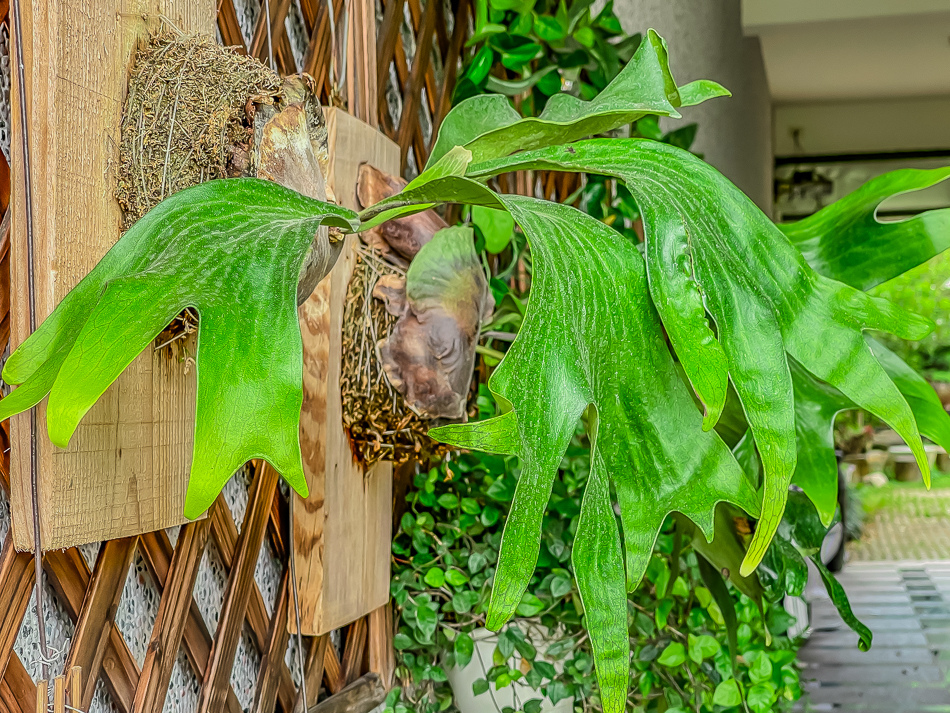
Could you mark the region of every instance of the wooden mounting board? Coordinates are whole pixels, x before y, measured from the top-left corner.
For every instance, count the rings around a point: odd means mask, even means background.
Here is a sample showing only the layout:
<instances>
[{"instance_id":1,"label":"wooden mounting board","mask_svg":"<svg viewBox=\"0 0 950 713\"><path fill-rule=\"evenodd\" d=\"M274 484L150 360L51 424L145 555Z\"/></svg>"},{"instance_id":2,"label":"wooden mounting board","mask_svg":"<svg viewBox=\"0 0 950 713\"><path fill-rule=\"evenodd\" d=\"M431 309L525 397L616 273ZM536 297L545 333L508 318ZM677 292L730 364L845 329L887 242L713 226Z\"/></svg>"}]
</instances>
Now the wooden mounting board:
<instances>
[{"instance_id":1,"label":"wooden mounting board","mask_svg":"<svg viewBox=\"0 0 950 713\"><path fill-rule=\"evenodd\" d=\"M301 447L310 496L307 500L294 497L293 538L303 635L321 635L353 621L388 602L389 592L392 492L392 463L380 462L365 470L356 462L342 424L340 380L344 299L355 261L352 235L339 261L300 310L304 349L304 402L301 420ZM329 138L330 184L339 203L355 210L358 167L365 162L391 174L399 174L400 148L374 128L338 110L328 108L326 112ZM295 631L294 617L290 617L289 626Z\"/></svg>"},{"instance_id":2,"label":"wooden mounting board","mask_svg":"<svg viewBox=\"0 0 950 713\"><path fill-rule=\"evenodd\" d=\"M13 99L12 346L18 346L29 334L25 213L19 106L25 94L29 114L33 200L35 297L37 324L47 317L54 307L120 237L120 211L113 197L113 169L118 160L120 116L130 58L138 40L166 17L184 32L214 33L215 0L32 0L21 3L27 87L23 93L14 78ZM38 450L42 549L47 550L142 533L182 523L184 496L192 452L195 380L169 358L147 352L136 359L85 417L66 451L52 447L46 434L44 401L38 408ZM32 549L32 519L30 509L30 419L28 413L12 418L11 472L14 541L17 549Z\"/></svg>"}]
</instances>

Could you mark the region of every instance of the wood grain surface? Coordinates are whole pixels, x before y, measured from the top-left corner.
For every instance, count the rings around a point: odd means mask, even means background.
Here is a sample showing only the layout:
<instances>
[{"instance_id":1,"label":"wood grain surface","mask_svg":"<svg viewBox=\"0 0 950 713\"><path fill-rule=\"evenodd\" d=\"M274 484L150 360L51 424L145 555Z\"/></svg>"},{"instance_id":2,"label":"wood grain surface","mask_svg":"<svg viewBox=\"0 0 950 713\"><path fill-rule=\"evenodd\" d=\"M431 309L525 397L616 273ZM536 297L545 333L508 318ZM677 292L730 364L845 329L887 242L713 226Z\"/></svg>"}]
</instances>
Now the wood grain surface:
<instances>
[{"instance_id":1,"label":"wood grain surface","mask_svg":"<svg viewBox=\"0 0 950 713\"><path fill-rule=\"evenodd\" d=\"M392 464L379 462L365 471L355 460L343 427L340 382L343 308L347 287L355 262L353 235L336 266L299 310L304 344L304 402L301 420L301 446L310 495L306 500L294 497L293 543L300 600L302 634L321 635L349 623L388 602L389 594ZM341 205L356 209L356 179L360 164L367 162L386 172L399 173L399 147L374 128L338 110L326 109L330 149L330 174L328 182ZM295 621L290 617L291 631L296 631Z\"/></svg>"},{"instance_id":2,"label":"wood grain surface","mask_svg":"<svg viewBox=\"0 0 950 713\"><path fill-rule=\"evenodd\" d=\"M113 195L113 167L117 166L120 116L130 58L137 42L166 18L183 31L213 33L215 0L34 0L22 3L26 91L13 82L13 131L12 330L12 347L19 345L29 334L26 233L19 105L25 95L29 114L33 198L35 301L38 324L119 238L120 212ZM45 401L38 408L41 543L44 550L144 533L184 522L182 511L192 450L194 414L194 369L187 375L181 364L159 353L146 353L138 357L86 416L66 450L53 448L45 432ZM14 541L18 549L32 549L32 519L30 509L29 414L12 418L12 493Z\"/></svg>"}]
</instances>

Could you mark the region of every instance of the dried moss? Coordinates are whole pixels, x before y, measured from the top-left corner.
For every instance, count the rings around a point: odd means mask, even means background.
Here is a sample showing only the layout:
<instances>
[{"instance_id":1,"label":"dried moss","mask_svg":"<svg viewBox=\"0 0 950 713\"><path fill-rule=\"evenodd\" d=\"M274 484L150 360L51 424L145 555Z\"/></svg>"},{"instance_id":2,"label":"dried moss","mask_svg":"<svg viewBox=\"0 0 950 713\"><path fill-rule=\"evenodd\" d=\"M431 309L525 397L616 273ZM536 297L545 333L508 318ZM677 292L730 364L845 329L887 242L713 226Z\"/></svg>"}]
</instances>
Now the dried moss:
<instances>
[{"instance_id":1,"label":"dried moss","mask_svg":"<svg viewBox=\"0 0 950 713\"><path fill-rule=\"evenodd\" d=\"M199 37L163 32L153 36L137 50L129 76L129 87L121 125L120 163L117 170L116 197L125 215L128 227L164 198L178 191L210 179L232 176L235 149L247 148L252 138L249 113L252 99L276 95L282 83L278 75L256 60L220 46L210 37Z\"/></svg>"},{"instance_id":2,"label":"dried moss","mask_svg":"<svg viewBox=\"0 0 950 713\"><path fill-rule=\"evenodd\" d=\"M384 275L405 274L403 270L386 261L378 252L360 243L353 274L349 284L343 320L341 382L344 424L356 455L367 464L387 459L397 464L443 455L452 450L431 440L426 433L436 423L421 418L409 409L402 395L393 389L382 370L377 351L377 341L388 336L398 319L387 312L382 302L372 296L377 281ZM476 417L473 394L469 399L469 417Z\"/></svg>"}]
</instances>

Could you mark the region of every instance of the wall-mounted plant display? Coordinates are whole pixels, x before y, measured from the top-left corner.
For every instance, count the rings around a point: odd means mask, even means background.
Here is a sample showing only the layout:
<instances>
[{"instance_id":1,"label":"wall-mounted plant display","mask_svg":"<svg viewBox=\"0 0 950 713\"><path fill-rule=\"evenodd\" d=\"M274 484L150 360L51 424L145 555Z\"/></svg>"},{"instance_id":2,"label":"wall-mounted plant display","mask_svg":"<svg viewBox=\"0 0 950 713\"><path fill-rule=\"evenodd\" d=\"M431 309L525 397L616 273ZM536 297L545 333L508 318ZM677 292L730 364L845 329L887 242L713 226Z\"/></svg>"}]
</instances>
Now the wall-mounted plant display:
<instances>
[{"instance_id":1,"label":"wall-mounted plant display","mask_svg":"<svg viewBox=\"0 0 950 713\"><path fill-rule=\"evenodd\" d=\"M871 219L877 202L841 202L786 235L713 168L678 147L646 139L587 139L649 116L678 116L678 109L727 94L709 80L678 87L670 74L664 40L649 31L632 59L592 101L555 93L538 116L523 118L504 96L477 96L459 104L445 119L427 169L398 193L359 213L254 178L214 181L176 193L144 216L6 364L4 379L23 385L0 404L0 418L30 407L49 394L48 429L53 442L65 445L82 416L130 361L185 307L198 311L198 408L188 514L200 514L237 467L250 457L266 458L299 490L303 490L298 439L302 356L296 316L297 279L321 226L330 226L328 241L445 203L469 204L509 212L531 246L532 288L520 332L489 381L501 412L490 419L435 428L432 435L457 447L519 457L520 469L499 549L485 626L498 630L523 607L544 536L543 523L560 464L582 418L590 441L590 473L576 522L572 554L574 578L605 712L626 709L631 663L627 600L654 562L653 548L671 512L694 524L693 548L740 589L761 586L754 569L764 560L776 588L796 588L802 560L833 516L823 499L787 501L801 453L818 459L831 451L826 443L802 445L796 435L819 420L803 414L816 387L843 408L859 406L886 422L906 440L926 477L929 472L920 434L946 442L947 416L935 413L931 393L865 340L866 329L919 339L930 331L929 321L865 293L850 276L872 272L877 283L903 263L875 259L880 253L902 255L907 245L937 245L927 215L903 223L899 231ZM645 247L571 206L493 192L485 182L496 175L522 169L594 173L620 179L635 198L643 219ZM741 441L728 443L716 429L724 417L749 425ZM742 689L727 683L713 692L713 703L734 706ZM705 660L713 644L687 642L683 650ZM847 619L854 620L831 576L825 581ZM918 171L900 190L926 185L935 174ZM480 313L485 299L480 295L451 314ZM717 526L717 513L728 507L746 512ZM678 661L680 650L666 648L657 660ZM462 243L472 237L459 229L448 234ZM705 547L722 536L734 546ZM874 251L845 249L857 240Z\"/></svg>"}]
</instances>

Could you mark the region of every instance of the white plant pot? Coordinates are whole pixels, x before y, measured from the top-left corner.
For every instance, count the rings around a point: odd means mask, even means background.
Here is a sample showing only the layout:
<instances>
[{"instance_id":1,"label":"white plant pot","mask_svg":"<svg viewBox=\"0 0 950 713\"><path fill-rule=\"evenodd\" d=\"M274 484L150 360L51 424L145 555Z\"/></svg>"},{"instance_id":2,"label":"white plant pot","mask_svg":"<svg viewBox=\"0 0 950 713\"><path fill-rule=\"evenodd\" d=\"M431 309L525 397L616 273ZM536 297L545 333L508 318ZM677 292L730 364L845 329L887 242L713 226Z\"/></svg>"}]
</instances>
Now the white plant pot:
<instances>
[{"instance_id":1,"label":"white plant pot","mask_svg":"<svg viewBox=\"0 0 950 713\"><path fill-rule=\"evenodd\" d=\"M453 667L445 671L454 695L456 704L461 713L494 713L510 706L518 711L527 700L542 699L542 713L573 713L573 699L563 699L554 705L540 691L536 691L520 679L497 691L493 683L489 683L489 690L477 696L473 692L472 686L476 680L486 677L493 664L493 655L498 639L497 634L486 629L480 628L473 631L471 635L474 641L474 652L471 660L465 668ZM552 642L530 635L531 642L538 648L540 654ZM520 661L520 657L515 653L515 662ZM562 666L555 664L559 671Z\"/></svg>"}]
</instances>

